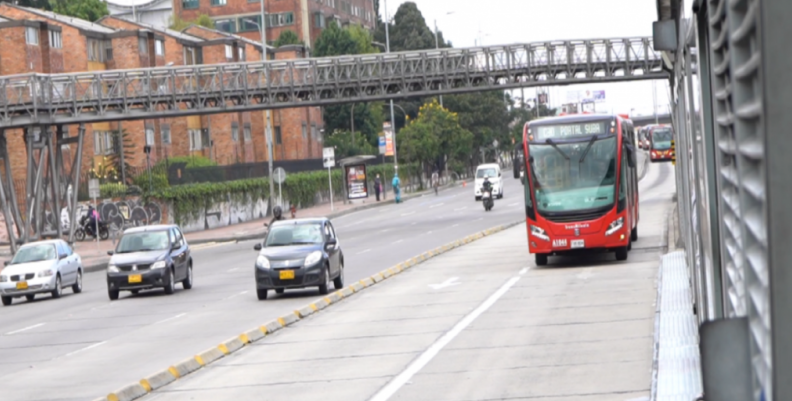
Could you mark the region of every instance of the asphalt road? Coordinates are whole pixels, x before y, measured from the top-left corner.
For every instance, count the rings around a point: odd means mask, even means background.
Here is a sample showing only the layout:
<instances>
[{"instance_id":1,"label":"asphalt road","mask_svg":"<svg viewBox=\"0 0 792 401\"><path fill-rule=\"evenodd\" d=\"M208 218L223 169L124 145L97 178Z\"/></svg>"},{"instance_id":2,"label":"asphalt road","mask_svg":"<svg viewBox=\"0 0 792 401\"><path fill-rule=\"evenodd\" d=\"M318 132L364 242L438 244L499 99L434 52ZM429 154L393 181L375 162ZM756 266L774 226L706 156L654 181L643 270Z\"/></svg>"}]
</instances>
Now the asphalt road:
<instances>
[{"instance_id":1,"label":"asphalt road","mask_svg":"<svg viewBox=\"0 0 792 401\"><path fill-rule=\"evenodd\" d=\"M125 292L119 301L109 302L103 273L86 274L83 294L74 295L69 292L57 301L44 296L30 303L17 298L13 306L0 308L0 395L2 401L67 400L93 399L151 374L305 304L319 296L316 290L293 291L280 295L271 294L268 301L257 301L252 271L256 255L252 249L254 241L193 249L195 287L188 291L179 289L172 297L158 291L146 292L134 297ZM471 186L455 188L409 200L399 205L388 205L343 216L334 220L345 257L347 282L356 281L426 251L473 233L498 225L524 219L522 185L504 172L506 198L497 200L493 211L485 212L480 202L475 202Z\"/></svg>"},{"instance_id":2,"label":"asphalt road","mask_svg":"<svg viewBox=\"0 0 792 401\"><path fill-rule=\"evenodd\" d=\"M174 401L253 400L283 401L402 400L408 401L469 400L620 401L649 401L652 376L657 269L663 241L665 220L675 186L671 164L653 165L641 186L640 235L627 261L617 262L612 253L551 258L548 266L536 267L527 251L525 225L520 225L434 258L320 313L311 316L146 397L145 400Z\"/></svg>"}]
</instances>

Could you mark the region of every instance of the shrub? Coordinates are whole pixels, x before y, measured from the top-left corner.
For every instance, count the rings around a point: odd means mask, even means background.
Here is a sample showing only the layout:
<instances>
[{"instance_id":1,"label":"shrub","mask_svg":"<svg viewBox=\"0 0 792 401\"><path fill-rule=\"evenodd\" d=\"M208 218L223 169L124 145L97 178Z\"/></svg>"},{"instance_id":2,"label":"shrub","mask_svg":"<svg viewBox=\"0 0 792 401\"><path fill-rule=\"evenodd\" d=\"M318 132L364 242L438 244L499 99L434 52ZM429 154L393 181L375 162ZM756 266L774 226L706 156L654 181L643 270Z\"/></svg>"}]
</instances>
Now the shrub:
<instances>
[{"instance_id":1,"label":"shrub","mask_svg":"<svg viewBox=\"0 0 792 401\"><path fill-rule=\"evenodd\" d=\"M127 191L126 185L119 183L108 183L104 184L101 184L99 188L100 190L100 198L112 198L121 197L125 195Z\"/></svg>"}]
</instances>

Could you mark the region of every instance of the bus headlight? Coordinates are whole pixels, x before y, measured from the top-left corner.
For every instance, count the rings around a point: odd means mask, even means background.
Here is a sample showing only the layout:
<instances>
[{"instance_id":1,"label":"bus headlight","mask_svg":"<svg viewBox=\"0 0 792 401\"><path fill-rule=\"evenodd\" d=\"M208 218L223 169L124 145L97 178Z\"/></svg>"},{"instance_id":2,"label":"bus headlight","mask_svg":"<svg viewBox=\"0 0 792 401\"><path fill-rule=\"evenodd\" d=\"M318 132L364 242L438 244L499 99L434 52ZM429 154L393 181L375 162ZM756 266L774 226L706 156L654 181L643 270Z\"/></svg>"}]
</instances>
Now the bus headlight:
<instances>
[{"instance_id":1,"label":"bus headlight","mask_svg":"<svg viewBox=\"0 0 792 401\"><path fill-rule=\"evenodd\" d=\"M545 241L549 241L549 237L547 235L544 229L541 228L530 224L531 234L534 236Z\"/></svg>"},{"instance_id":2,"label":"bus headlight","mask_svg":"<svg viewBox=\"0 0 792 401\"><path fill-rule=\"evenodd\" d=\"M605 233L606 237L611 235L622 228L623 226L624 221L624 217L620 217L611 223Z\"/></svg>"}]
</instances>

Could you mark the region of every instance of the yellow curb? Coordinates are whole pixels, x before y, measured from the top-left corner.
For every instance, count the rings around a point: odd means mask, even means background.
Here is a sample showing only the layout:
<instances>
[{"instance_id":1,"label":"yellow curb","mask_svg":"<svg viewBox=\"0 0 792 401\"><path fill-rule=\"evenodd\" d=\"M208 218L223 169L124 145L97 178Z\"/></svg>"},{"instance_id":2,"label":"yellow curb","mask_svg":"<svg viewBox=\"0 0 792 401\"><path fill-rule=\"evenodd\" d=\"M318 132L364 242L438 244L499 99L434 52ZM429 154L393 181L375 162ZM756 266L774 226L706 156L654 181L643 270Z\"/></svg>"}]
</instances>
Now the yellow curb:
<instances>
[{"instance_id":1,"label":"yellow curb","mask_svg":"<svg viewBox=\"0 0 792 401\"><path fill-rule=\"evenodd\" d=\"M285 320L281 317L280 316L277 320L281 325L281 326L285 327L286 325L286 324Z\"/></svg>"},{"instance_id":2,"label":"yellow curb","mask_svg":"<svg viewBox=\"0 0 792 401\"><path fill-rule=\"evenodd\" d=\"M219 350L225 354L223 355L228 355L229 353L229 351L225 344L220 344L218 347Z\"/></svg>"},{"instance_id":3,"label":"yellow curb","mask_svg":"<svg viewBox=\"0 0 792 401\"><path fill-rule=\"evenodd\" d=\"M348 288L354 293L356 292L355 288L351 285L346 288Z\"/></svg>"},{"instance_id":4,"label":"yellow curb","mask_svg":"<svg viewBox=\"0 0 792 401\"><path fill-rule=\"evenodd\" d=\"M146 379L142 379L141 381L140 379L140 384L146 391L147 392L151 392L152 390L152 388L148 381Z\"/></svg>"},{"instance_id":5,"label":"yellow curb","mask_svg":"<svg viewBox=\"0 0 792 401\"><path fill-rule=\"evenodd\" d=\"M328 306L332 304L332 300L328 297L326 297L322 299L328 304Z\"/></svg>"},{"instance_id":6,"label":"yellow curb","mask_svg":"<svg viewBox=\"0 0 792 401\"><path fill-rule=\"evenodd\" d=\"M301 315L298 310L295 310L293 313L299 318L301 318Z\"/></svg>"},{"instance_id":7,"label":"yellow curb","mask_svg":"<svg viewBox=\"0 0 792 401\"><path fill-rule=\"evenodd\" d=\"M119 401L118 395L110 393L112 394L108 394L107 399L109 401Z\"/></svg>"},{"instance_id":8,"label":"yellow curb","mask_svg":"<svg viewBox=\"0 0 792 401\"><path fill-rule=\"evenodd\" d=\"M177 369L174 367L172 366L168 368L168 371L177 379L179 379L181 376Z\"/></svg>"},{"instance_id":9,"label":"yellow curb","mask_svg":"<svg viewBox=\"0 0 792 401\"><path fill-rule=\"evenodd\" d=\"M205 366L205 363L202 358L198 355L197 356L196 354L195 359L201 366Z\"/></svg>"},{"instance_id":10,"label":"yellow curb","mask_svg":"<svg viewBox=\"0 0 792 401\"><path fill-rule=\"evenodd\" d=\"M240 341L244 344L249 344L250 342L250 341L249 337L245 334L244 333L239 336Z\"/></svg>"},{"instance_id":11,"label":"yellow curb","mask_svg":"<svg viewBox=\"0 0 792 401\"><path fill-rule=\"evenodd\" d=\"M261 327L259 328L261 332L265 335L269 334L268 333L268 330L266 326L262 325L263 326L259 326Z\"/></svg>"},{"instance_id":12,"label":"yellow curb","mask_svg":"<svg viewBox=\"0 0 792 401\"><path fill-rule=\"evenodd\" d=\"M315 311L318 311L318 307L313 303L312 302L309 306Z\"/></svg>"}]
</instances>

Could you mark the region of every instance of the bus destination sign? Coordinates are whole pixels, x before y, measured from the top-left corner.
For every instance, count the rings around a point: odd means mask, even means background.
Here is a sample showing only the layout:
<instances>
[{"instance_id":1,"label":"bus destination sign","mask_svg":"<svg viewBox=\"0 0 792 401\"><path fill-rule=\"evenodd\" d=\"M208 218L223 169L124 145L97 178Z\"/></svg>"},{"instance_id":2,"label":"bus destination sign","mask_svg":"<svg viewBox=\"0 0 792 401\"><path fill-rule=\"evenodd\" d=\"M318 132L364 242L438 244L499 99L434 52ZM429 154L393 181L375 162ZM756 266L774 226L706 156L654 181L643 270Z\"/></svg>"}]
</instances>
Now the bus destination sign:
<instances>
[{"instance_id":1,"label":"bus destination sign","mask_svg":"<svg viewBox=\"0 0 792 401\"><path fill-rule=\"evenodd\" d=\"M543 142L548 139L562 139L571 137L607 134L607 122L588 122L586 123L570 124L552 125L536 127L536 141Z\"/></svg>"}]
</instances>

